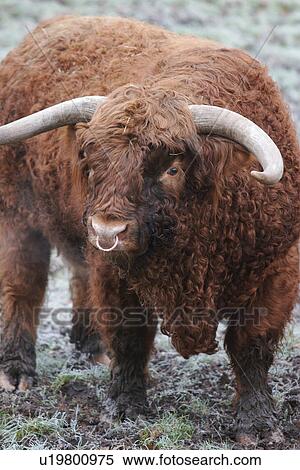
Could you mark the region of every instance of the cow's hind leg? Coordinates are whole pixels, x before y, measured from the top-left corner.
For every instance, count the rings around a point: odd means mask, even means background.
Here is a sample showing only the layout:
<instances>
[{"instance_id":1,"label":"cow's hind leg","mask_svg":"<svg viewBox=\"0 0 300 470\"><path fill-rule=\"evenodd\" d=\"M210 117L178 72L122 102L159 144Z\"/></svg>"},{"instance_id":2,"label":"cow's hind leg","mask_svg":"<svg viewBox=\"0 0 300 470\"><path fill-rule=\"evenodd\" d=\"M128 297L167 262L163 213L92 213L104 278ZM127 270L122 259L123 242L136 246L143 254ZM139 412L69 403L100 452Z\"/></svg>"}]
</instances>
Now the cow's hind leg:
<instances>
[{"instance_id":1,"label":"cow's hind leg","mask_svg":"<svg viewBox=\"0 0 300 470\"><path fill-rule=\"evenodd\" d=\"M239 324L229 326L225 340L226 345L237 380L237 439L240 443L253 445L258 437L274 440L283 438L277 427L277 422L271 388L268 383L268 371L273 362L275 352L283 335L285 325L289 321L292 309L297 297L298 283L298 264L296 249L292 249L286 260L286 264L281 264L273 275L267 278L259 292L256 300L250 312L242 314L239 318Z\"/></svg>"},{"instance_id":2,"label":"cow's hind leg","mask_svg":"<svg viewBox=\"0 0 300 470\"><path fill-rule=\"evenodd\" d=\"M104 346L100 336L99 332L94 329L91 320L91 313L89 305L89 298L88 277L84 270L79 268L73 270L73 275L71 281L71 292L73 308L72 323L70 338L71 343L75 344L76 349L83 353L88 354L92 362L109 364L109 359L105 352Z\"/></svg>"},{"instance_id":3,"label":"cow's hind leg","mask_svg":"<svg viewBox=\"0 0 300 470\"><path fill-rule=\"evenodd\" d=\"M7 391L26 390L32 386L36 378L35 368L36 364L35 345L39 311L44 298L48 275L50 252L49 242L39 233L28 229L17 233L12 231L6 232L2 230L0 240L0 271L2 314L2 326L0 346L0 388Z\"/></svg>"}]
</instances>

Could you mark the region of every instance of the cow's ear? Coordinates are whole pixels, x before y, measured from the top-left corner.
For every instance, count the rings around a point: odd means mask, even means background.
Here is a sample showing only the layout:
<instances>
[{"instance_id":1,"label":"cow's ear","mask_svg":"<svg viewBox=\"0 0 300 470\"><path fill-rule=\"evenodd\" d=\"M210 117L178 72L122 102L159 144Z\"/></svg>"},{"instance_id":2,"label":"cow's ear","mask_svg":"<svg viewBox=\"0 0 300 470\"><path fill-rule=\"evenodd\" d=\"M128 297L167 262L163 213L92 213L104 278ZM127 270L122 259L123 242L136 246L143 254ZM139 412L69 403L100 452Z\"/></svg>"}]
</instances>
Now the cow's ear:
<instances>
[{"instance_id":1,"label":"cow's ear","mask_svg":"<svg viewBox=\"0 0 300 470\"><path fill-rule=\"evenodd\" d=\"M87 131L88 125L88 123L79 123L77 124L69 127L70 131L73 132L73 135L78 148L82 148L85 140L85 136Z\"/></svg>"},{"instance_id":2,"label":"cow's ear","mask_svg":"<svg viewBox=\"0 0 300 470\"><path fill-rule=\"evenodd\" d=\"M256 158L246 149L241 145L223 137L215 136L209 136L205 137L202 137L199 152L199 167L200 171L207 181L213 183L222 181L223 182L232 175L247 171L247 176L253 170L258 169L259 165Z\"/></svg>"},{"instance_id":3,"label":"cow's ear","mask_svg":"<svg viewBox=\"0 0 300 470\"><path fill-rule=\"evenodd\" d=\"M79 143L78 143L76 134L74 126L66 126L64 129L64 134L63 136L61 150L62 148L62 154L63 158L66 158L73 162L77 160L79 149Z\"/></svg>"},{"instance_id":4,"label":"cow's ear","mask_svg":"<svg viewBox=\"0 0 300 470\"><path fill-rule=\"evenodd\" d=\"M83 199L84 200L87 193L87 181L86 174L85 161L83 153L81 149L81 140L76 126L68 126L66 129L66 135L65 142L66 144L64 152L64 158L68 158L70 160L71 178L69 182L73 195L74 200L78 199L80 205Z\"/></svg>"},{"instance_id":5,"label":"cow's ear","mask_svg":"<svg viewBox=\"0 0 300 470\"><path fill-rule=\"evenodd\" d=\"M236 176L241 176L247 180L251 178L250 171L258 168L259 165L256 158L246 150L243 146L223 137L215 136L202 136L199 139L199 148L192 160L194 162L191 174L188 178L194 187L194 191L201 195L202 193L206 197L207 193L211 195L214 201L220 200L226 191L226 187L230 179Z\"/></svg>"},{"instance_id":6,"label":"cow's ear","mask_svg":"<svg viewBox=\"0 0 300 470\"><path fill-rule=\"evenodd\" d=\"M238 174L242 170L246 170L250 173L251 170L257 169L257 158L246 149L239 145L234 145L234 146L230 155L223 170L225 177L229 176L233 174Z\"/></svg>"}]
</instances>

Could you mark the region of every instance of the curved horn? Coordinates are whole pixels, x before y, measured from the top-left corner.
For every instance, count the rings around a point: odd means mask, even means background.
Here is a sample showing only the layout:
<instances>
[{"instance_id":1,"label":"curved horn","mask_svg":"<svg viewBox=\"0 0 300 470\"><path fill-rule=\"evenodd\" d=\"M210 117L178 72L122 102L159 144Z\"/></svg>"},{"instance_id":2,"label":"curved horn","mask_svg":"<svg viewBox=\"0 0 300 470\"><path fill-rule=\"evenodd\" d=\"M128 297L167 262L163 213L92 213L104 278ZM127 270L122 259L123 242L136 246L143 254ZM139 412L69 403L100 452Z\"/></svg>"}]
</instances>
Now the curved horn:
<instances>
[{"instance_id":1,"label":"curved horn","mask_svg":"<svg viewBox=\"0 0 300 470\"><path fill-rule=\"evenodd\" d=\"M251 171L251 175L261 182L268 185L277 183L281 178L283 174L283 160L280 152L278 148L271 138L258 126L248 119L239 114L229 110L215 106L203 105L190 105L189 108L192 114L194 122L200 133L210 134L214 134L226 137L246 147L257 159L263 168L263 172L255 171Z\"/></svg>"},{"instance_id":2,"label":"curved horn","mask_svg":"<svg viewBox=\"0 0 300 470\"><path fill-rule=\"evenodd\" d=\"M210 105L190 105L189 107L196 125L200 133L214 134L226 137L243 145L256 157L263 168L263 172L254 171L250 172L257 180L265 184L274 184L281 179L283 172L283 161L280 151L270 137L259 127L248 119L230 110ZM89 122L98 107L107 99L103 96L86 96L66 101L45 109L36 113L0 127L0 144L11 144L66 125L73 125L79 122Z\"/></svg>"},{"instance_id":3,"label":"curved horn","mask_svg":"<svg viewBox=\"0 0 300 470\"><path fill-rule=\"evenodd\" d=\"M0 127L0 145L7 144L12 144L51 130L68 125L73 125L79 122L86 122L90 121L98 106L106 100L106 97L100 96L87 96L74 99L60 103L6 125Z\"/></svg>"}]
</instances>

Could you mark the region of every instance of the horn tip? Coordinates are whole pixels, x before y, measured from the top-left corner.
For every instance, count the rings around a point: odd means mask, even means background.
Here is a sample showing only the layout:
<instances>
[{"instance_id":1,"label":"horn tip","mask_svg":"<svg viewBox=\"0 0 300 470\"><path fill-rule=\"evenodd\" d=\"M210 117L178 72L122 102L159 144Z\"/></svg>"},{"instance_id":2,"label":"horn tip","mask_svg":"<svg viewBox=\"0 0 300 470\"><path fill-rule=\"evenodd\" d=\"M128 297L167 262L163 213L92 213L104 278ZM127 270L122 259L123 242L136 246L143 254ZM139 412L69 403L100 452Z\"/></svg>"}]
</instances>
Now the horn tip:
<instances>
[{"instance_id":1,"label":"horn tip","mask_svg":"<svg viewBox=\"0 0 300 470\"><path fill-rule=\"evenodd\" d=\"M280 172L280 174L270 174L268 175L265 171L261 172L257 171L252 170L254 171L251 171L251 176L255 178L258 181L266 185L273 185L279 182L282 177L282 172Z\"/></svg>"}]
</instances>

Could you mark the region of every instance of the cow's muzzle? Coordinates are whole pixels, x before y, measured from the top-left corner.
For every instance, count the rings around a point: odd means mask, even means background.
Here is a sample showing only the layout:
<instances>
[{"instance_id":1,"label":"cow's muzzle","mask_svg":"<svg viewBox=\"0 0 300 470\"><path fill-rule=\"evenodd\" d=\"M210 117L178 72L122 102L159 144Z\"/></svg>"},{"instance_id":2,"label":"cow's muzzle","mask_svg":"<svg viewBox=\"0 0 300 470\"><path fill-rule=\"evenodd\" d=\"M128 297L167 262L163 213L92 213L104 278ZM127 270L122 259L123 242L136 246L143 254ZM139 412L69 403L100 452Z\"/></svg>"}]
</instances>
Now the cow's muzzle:
<instances>
[{"instance_id":1,"label":"cow's muzzle","mask_svg":"<svg viewBox=\"0 0 300 470\"><path fill-rule=\"evenodd\" d=\"M89 233L89 237L92 244L101 251L105 252L122 251L134 251L138 250L139 232L138 225L135 220L130 220L110 219L101 215L97 215L90 216L88 221Z\"/></svg>"}]
</instances>

